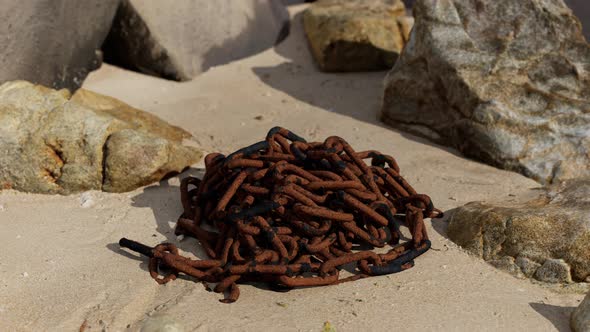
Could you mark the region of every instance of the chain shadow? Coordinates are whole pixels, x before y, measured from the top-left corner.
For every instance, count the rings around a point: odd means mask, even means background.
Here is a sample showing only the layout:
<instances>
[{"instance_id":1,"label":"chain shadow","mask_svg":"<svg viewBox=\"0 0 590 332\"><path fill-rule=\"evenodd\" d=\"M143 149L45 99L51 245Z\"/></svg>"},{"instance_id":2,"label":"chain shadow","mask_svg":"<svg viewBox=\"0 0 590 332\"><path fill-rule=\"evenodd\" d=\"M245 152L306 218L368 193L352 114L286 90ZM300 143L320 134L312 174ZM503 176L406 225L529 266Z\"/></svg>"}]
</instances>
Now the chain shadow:
<instances>
[{"instance_id":1,"label":"chain shadow","mask_svg":"<svg viewBox=\"0 0 590 332\"><path fill-rule=\"evenodd\" d=\"M182 213L183 209L180 200L180 192L178 183L183 179L190 176L201 178L204 174L204 169L196 168L189 168L180 174L166 178L155 184L144 188L143 191L132 198L132 206L140 208L151 208L156 226L156 232L164 236L165 241L177 245L179 249L187 253L190 253L200 259L206 259L206 254L201 249L196 240L187 237L184 241L179 242L174 232L174 226L178 218ZM140 266L143 270L148 271L147 259L138 254L132 253L121 248L118 243L109 243L106 248L118 254L140 262Z\"/></svg>"},{"instance_id":2,"label":"chain shadow","mask_svg":"<svg viewBox=\"0 0 590 332\"><path fill-rule=\"evenodd\" d=\"M438 234L447 239L449 239L449 237L447 231L449 223L453 215L456 211L459 208L454 208L443 212L445 213L444 214L442 218L433 218L431 219L431 223L432 227Z\"/></svg>"}]
</instances>

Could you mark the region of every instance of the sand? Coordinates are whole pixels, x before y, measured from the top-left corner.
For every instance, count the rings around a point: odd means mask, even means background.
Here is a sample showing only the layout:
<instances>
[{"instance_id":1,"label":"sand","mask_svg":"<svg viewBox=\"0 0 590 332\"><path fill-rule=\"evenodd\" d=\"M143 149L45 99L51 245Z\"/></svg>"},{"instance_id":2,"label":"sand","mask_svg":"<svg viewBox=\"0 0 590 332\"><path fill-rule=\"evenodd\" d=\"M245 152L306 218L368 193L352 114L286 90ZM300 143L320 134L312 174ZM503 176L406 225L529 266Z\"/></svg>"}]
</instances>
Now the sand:
<instances>
[{"instance_id":1,"label":"sand","mask_svg":"<svg viewBox=\"0 0 590 332\"><path fill-rule=\"evenodd\" d=\"M173 233L174 223L181 212L178 188L179 181L177 177L124 194L92 192L68 196L47 196L8 191L0 191L0 331L75 331L84 323L87 331L136 331L166 321L186 331L240 330L320 331L327 320L339 331L376 330L567 330L569 315L584 295L557 293L501 272L479 259L469 256L444 236L445 220L427 221L434 249L418 259L415 267L402 273L328 287L299 289L283 294L252 285L241 285L241 299L230 305L219 303L220 295L206 291L202 284L183 278L163 286L156 284L146 271L146 259L118 248L117 242L122 235L152 245L164 241L178 242ZM378 117L384 72L341 74L318 73L307 48L300 24L301 6L291 7L294 23L290 37L277 47L251 57L212 69L190 82L171 82L105 65L86 80L84 88L115 97L182 127L193 134L197 143L209 152L228 152L261 139L269 128L277 125L286 127L311 140L320 140L331 135L341 135L359 150L373 148L396 157L406 178L421 192L430 195L437 206L446 211L474 200L513 200L515 195L535 195L539 184L518 174L500 170L464 158L455 151L394 130L380 123ZM203 257L194 240L184 239L179 248ZM202 175L202 163L179 176Z\"/></svg>"}]
</instances>

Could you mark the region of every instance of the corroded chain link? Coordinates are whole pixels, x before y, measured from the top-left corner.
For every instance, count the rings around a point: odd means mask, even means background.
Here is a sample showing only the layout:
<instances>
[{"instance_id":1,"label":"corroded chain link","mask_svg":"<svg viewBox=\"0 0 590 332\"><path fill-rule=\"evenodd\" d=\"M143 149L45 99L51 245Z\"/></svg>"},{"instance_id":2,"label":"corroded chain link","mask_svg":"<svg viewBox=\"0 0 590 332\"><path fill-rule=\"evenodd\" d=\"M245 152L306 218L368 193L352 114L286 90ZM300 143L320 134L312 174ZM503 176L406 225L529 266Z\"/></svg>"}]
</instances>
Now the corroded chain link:
<instances>
[{"instance_id":1,"label":"corroded chain link","mask_svg":"<svg viewBox=\"0 0 590 332\"><path fill-rule=\"evenodd\" d=\"M277 127L270 130L265 140L225 156L215 153L205 157L206 172L202 180L192 177L183 180L180 187L181 199L184 210L177 223L176 234L190 235L197 239L210 259L195 260L180 256L175 245L167 243L151 248L127 239L121 239L120 245L150 257L149 272L158 283L165 283L176 278L181 271L202 281L218 283L213 291L229 293L222 302L228 303L237 300L239 293L238 283L252 281L266 282L287 288L336 284L366 277L400 272L413 266L415 258L431 248L423 219L441 216L441 212L434 207L429 197L416 192L400 174L399 166L394 158L375 151L356 152L343 138L333 136L320 143L310 143L288 130ZM343 265L356 263L356 274L346 278L339 278L339 272ZM405 239L400 230L400 224L408 227L412 239ZM383 248L388 244L392 247L388 252L380 253L363 248ZM162 277L157 268L163 265L171 271Z\"/></svg>"}]
</instances>

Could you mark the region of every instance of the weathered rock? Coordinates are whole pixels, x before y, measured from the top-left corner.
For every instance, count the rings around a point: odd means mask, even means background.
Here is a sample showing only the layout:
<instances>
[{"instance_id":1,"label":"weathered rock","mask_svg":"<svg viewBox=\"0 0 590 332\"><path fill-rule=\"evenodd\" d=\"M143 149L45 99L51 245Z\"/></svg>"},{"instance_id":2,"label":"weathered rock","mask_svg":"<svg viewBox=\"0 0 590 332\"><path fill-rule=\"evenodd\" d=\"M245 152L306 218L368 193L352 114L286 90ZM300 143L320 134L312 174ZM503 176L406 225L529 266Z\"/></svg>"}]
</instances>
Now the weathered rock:
<instances>
[{"instance_id":1,"label":"weathered rock","mask_svg":"<svg viewBox=\"0 0 590 332\"><path fill-rule=\"evenodd\" d=\"M525 276L529 278L533 277L539 267L542 265L530 259L526 258L527 257L518 256L515 261L515 264L519 267L521 271ZM506 256L504 257L508 257L510 256Z\"/></svg>"},{"instance_id":2,"label":"weathered rock","mask_svg":"<svg viewBox=\"0 0 590 332\"><path fill-rule=\"evenodd\" d=\"M79 88L88 73L101 65L100 48L109 31L119 0L87 0L82 2L78 0L33 0L29 1L2 1L2 14L0 14L0 64L0 84L11 80L26 80L58 89L65 88L72 90Z\"/></svg>"},{"instance_id":3,"label":"weathered rock","mask_svg":"<svg viewBox=\"0 0 590 332\"><path fill-rule=\"evenodd\" d=\"M452 145L467 155L499 167L520 172L539 181L544 182L590 175L590 48L581 33L580 23L563 1L525 0L520 1L506 0L489 1L471 0L418 0L414 6L415 24L409 41L403 53L387 77L382 109L382 119L387 123L444 144Z\"/></svg>"},{"instance_id":4,"label":"weathered rock","mask_svg":"<svg viewBox=\"0 0 590 332\"><path fill-rule=\"evenodd\" d=\"M579 306L573 311L571 318L571 327L573 332L590 332L590 292L588 294Z\"/></svg>"},{"instance_id":5,"label":"weathered rock","mask_svg":"<svg viewBox=\"0 0 590 332\"><path fill-rule=\"evenodd\" d=\"M174 142L182 142L183 139L192 137L189 133L178 127L167 124L158 117L152 114L134 108L114 98L89 91L80 88L70 99L76 103L92 109L101 114L106 114L130 125L135 129L161 137Z\"/></svg>"},{"instance_id":6,"label":"weathered rock","mask_svg":"<svg viewBox=\"0 0 590 332\"><path fill-rule=\"evenodd\" d=\"M169 173L180 171L196 162L195 155L187 152L191 152L186 147L157 136L131 129L126 129L112 134L105 145L107 154L104 165L103 191L120 192L129 191L161 179Z\"/></svg>"},{"instance_id":7,"label":"weathered rock","mask_svg":"<svg viewBox=\"0 0 590 332\"><path fill-rule=\"evenodd\" d=\"M495 267L508 273L513 275L518 278L522 278L524 275L519 266L515 263L515 259L512 257L508 256L504 256L499 259L489 261L489 264Z\"/></svg>"},{"instance_id":8,"label":"weathered rock","mask_svg":"<svg viewBox=\"0 0 590 332\"><path fill-rule=\"evenodd\" d=\"M540 268L536 270L534 277L538 280L551 283L572 283L570 267L564 260L560 259L547 259Z\"/></svg>"},{"instance_id":9,"label":"weathered rock","mask_svg":"<svg viewBox=\"0 0 590 332\"><path fill-rule=\"evenodd\" d=\"M583 31L585 36L587 40L590 40L590 2L587 0L565 0L565 3L572 9L574 13L580 20L583 26Z\"/></svg>"},{"instance_id":10,"label":"weathered rock","mask_svg":"<svg viewBox=\"0 0 590 332\"><path fill-rule=\"evenodd\" d=\"M303 18L304 27L312 53L320 68L325 71L352 71L381 70L391 68L397 59L407 40L413 22L411 18L406 18L405 6L401 0L321 0L311 5L304 13Z\"/></svg>"},{"instance_id":11,"label":"weathered rock","mask_svg":"<svg viewBox=\"0 0 590 332\"><path fill-rule=\"evenodd\" d=\"M39 193L52 193L66 194L94 189L115 192L128 191L155 181L172 172L178 172L199 160L202 155L196 148L182 145L183 138L189 138L190 134L179 128L170 125L154 116L140 111L112 98L81 89L73 96L66 90L55 90L23 81L15 81L0 85L0 188Z\"/></svg>"},{"instance_id":12,"label":"weathered rock","mask_svg":"<svg viewBox=\"0 0 590 332\"><path fill-rule=\"evenodd\" d=\"M497 262L505 257L516 258L515 264L520 267L523 274L546 282L567 283L572 281L581 282L590 276L590 179L565 182L554 186L537 199L523 203L490 204L479 202L470 203L457 209L451 218L447 231L449 238L471 253L491 262Z\"/></svg>"},{"instance_id":13,"label":"weathered rock","mask_svg":"<svg viewBox=\"0 0 590 332\"><path fill-rule=\"evenodd\" d=\"M113 27L104 45L105 60L132 69L153 75L175 80L188 80L211 67L222 64L257 53L271 47L287 35L289 27L289 15L282 3L274 0L176 0L172 3L167 1L122 0L113 23Z\"/></svg>"}]
</instances>

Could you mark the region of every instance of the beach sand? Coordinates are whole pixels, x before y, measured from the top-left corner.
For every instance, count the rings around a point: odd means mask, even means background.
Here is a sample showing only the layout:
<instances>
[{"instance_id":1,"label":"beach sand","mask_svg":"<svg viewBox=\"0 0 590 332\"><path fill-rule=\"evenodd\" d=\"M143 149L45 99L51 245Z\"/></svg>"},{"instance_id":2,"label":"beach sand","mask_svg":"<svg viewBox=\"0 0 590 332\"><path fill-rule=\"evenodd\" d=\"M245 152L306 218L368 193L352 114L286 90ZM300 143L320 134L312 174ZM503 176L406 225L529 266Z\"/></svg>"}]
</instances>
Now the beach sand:
<instances>
[{"instance_id":1,"label":"beach sand","mask_svg":"<svg viewBox=\"0 0 590 332\"><path fill-rule=\"evenodd\" d=\"M274 292L256 285L242 285L240 300L230 305L218 302L222 295L206 291L202 284L185 277L161 287L149 277L145 258L120 249L117 242L123 236L152 245L165 241L178 243L173 231L174 223L182 210L178 190L179 181L176 177L129 193L117 194L90 192L68 196L47 196L8 191L0 191L0 331L77 331L84 323L87 331L132 331L168 320L186 331L233 330L320 331L327 320L339 331L376 330L530 330L535 331L568 330L570 313L584 295L557 293L501 272L481 260L468 255L444 236L445 220L426 221L434 249L417 259L415 267L406 272L327 287L298 289L285 293ZM190 82L171 82L105 65L86 80L84 88L111 96L154 114L191 132L197 144L209 152L227 153L262 139L269 128L279 125L288 128L310 140L322 140L328 136L337 135L347 139L357 150L376 149L397 158L404 176L420 192L430 195L437 207L446 211L475 200L508 200L520 195L536 196L539 184L518 174L501 170L466 159L453 150L395 130L380 123L378 119L384 72L340 74L320 73L311 59L300 24L301 5L290 8L294 17L291 35L280 45L255 56L212 69ZM184 239L179 248L204 258L194 239ZM179 176L203 174L201 163Z\"/></svg>"}]
</instances>

